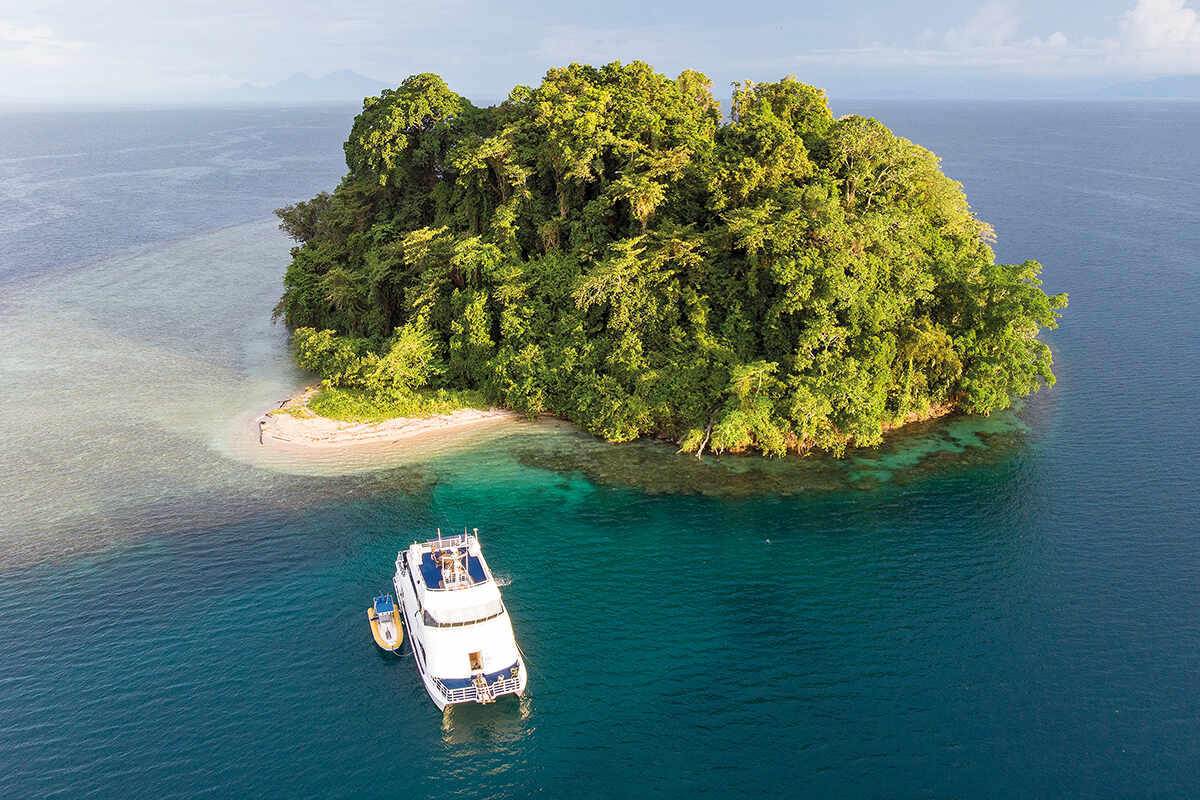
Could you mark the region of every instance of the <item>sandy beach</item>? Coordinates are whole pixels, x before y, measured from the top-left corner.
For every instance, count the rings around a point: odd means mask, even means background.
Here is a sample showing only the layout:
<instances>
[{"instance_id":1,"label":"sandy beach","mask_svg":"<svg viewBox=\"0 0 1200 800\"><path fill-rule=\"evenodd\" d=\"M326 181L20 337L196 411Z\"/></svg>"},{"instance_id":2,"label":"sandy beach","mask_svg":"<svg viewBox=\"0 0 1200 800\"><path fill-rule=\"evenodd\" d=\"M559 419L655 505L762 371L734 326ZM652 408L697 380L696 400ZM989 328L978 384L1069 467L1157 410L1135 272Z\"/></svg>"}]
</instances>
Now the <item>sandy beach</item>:
<instances>
[{"instance_id":1,"label":"sandy beach","mask_svg":"<svg viewBox=\"0 0 1200 800\"><path fill-rule=\"evenodd\" d=\"M489 423L518 421L522 416L505 409L460 409L451 413L424 417L395 418L374 423L341 421L315 415L306 405L317 389L309 388L285 402L277 409L264 413L256 419L256 432L263 446L310 447L322 448L386 444L437 432L442 433Z\"/></svg>"}]
</instances>

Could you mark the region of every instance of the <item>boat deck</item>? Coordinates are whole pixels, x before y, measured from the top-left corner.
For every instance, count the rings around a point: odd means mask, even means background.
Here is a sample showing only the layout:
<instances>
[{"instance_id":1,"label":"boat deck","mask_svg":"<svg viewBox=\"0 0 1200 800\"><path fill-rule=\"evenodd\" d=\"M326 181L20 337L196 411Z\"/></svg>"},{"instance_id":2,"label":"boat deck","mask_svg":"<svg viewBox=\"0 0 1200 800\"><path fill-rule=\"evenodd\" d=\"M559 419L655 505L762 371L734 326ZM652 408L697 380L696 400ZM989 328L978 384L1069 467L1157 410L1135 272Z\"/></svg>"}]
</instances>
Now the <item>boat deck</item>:
<instances>
[{"instance_id":1,"label":"boat deck","mask_svg":"<svg viewBox=\"0 0 1200 800\"><path fill-rule=\"evenodd\" d=\"M430 589L444 589L441 570L435 561L432 553L424 551L421 555L420 567L421 575L426 587ZM482 583L488 579L482 561L477 557L468 553L466 557L466 563L467 571L472 583Z\"/></svg>"}]
</instances>

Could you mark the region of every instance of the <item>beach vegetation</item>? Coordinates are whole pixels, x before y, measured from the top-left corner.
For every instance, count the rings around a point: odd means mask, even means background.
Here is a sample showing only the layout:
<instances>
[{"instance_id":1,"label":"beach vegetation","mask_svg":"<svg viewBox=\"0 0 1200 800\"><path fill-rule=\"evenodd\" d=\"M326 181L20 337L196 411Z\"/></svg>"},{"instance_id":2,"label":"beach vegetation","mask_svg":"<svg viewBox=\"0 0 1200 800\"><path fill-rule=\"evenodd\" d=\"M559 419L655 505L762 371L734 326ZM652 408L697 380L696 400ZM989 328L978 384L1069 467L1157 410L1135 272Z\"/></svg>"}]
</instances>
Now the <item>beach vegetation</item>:
<instances>
[{"instance_id":1,"label":"beach vegetation","mask_svg":"<svg viewBox=\"0 0 1200 800\"><path fill-rule=\"evenodd\" d=\"M473 390L433 389L420 389L410 392L382 395L371 391L324 386L307 401L307 409L319 416L341 421L373 423L395 418L424 417L445 414L464 409L488 410L491 406L481 392Z\"/></svg>"}]
</instances>

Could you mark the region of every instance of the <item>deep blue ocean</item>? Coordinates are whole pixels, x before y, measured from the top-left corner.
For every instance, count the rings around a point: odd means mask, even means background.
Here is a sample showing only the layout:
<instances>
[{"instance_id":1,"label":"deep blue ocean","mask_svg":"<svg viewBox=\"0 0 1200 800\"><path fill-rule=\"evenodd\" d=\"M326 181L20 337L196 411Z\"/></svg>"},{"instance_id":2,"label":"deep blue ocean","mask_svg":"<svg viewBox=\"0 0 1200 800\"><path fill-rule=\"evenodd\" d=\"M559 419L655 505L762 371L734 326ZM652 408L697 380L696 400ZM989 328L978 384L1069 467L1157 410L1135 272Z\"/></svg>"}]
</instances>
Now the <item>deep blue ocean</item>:
<instances>
[{"instance_id":1,"label":"deep blue ocean","mask_svg":"<svg viewBox=\"0 0 1200 800\"><path fill-rule=\"evenodd\" d=\"M653 442L610 447L561 425L518 425L378 460L308 464L265 461L231 438L231 419L266 408L305 380L288 363L285 332L268 321L290 248L269 212L337 184L353 108L0 112L0 600L0 796L7 797L792 797L1192 797L1200 795L1200 452L1193 408L1200 386L1200 104L839 102L835 113L867 113L938 154L979 215L996 227L1000 260L1039 259L1047 291L1071 293L1061 328L1048 334L1059 382L1010 413L924 424L846 459L687 458ZM532 676L526 698L439 713L425 695L411 659L384 654L373 645L363 613L373 594L388 588L394 553L418 536L475 525L503 589Z\"/></svg>"}]
</instances>

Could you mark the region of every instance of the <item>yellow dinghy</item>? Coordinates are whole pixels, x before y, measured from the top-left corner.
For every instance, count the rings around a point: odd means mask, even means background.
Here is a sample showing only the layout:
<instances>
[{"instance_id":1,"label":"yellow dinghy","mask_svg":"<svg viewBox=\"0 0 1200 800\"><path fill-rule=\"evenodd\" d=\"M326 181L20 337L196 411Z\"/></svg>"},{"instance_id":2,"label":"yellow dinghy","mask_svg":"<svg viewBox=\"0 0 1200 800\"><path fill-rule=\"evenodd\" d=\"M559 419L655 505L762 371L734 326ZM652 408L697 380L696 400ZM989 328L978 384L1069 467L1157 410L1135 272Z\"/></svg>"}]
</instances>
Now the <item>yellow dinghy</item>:
<instances>
[{"instance_id":1,"label":"yellow dinghy","mask_svg":"<svg viewBox=\"0 0 1200 800\"><path fill-rule=\"evenodd\" d=\"M372 607L368 608L367 612L373 637L377 645L384 650L395 652L403 641L403 629L401 625L399 613L391 595L387 594L374 598Z\"/></svg>"}]
</instances>

